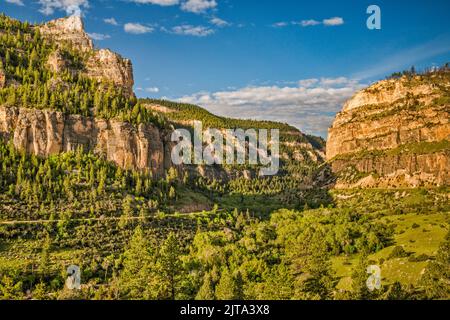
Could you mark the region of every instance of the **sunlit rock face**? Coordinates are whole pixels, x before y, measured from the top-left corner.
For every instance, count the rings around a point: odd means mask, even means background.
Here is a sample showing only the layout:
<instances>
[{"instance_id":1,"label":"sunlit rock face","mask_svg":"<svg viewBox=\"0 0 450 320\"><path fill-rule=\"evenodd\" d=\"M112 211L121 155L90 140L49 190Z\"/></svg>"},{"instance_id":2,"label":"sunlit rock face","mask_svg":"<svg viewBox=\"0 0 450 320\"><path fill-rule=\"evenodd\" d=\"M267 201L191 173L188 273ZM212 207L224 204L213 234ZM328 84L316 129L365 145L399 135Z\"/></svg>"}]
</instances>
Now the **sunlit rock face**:
<instances>
[{"instance_id":1,"label":"sunlit rock face","mask_svg":"<svg viewBox=\"0 0 450 320\"><path fill-rule=\"evenodd\" d=\"M343 187L362 186L386 187L432 185L450 185L450 151L449 147L450 133L450 106L448 102L448 95L450 84L448 72L381 81L359 92L345 104L343 110L337 116L332 126L329 130L326 156L338 178L337 186Z\"/></svg>"},{"instance_id":2,"label":"sunlit rock face","mask_svg":"<svg viewBox=\"0 0 450 320\"><path fill-rule=\"evenodd\" d=\"M135 126L124 122L91 118L78 115L67 115L56 111L6 107L0 107L0 137L13 142L15 147L28 153L43 157L64 152L76 150L80 147L87 151L91 151L99 155L125 169L149 170L156 176L163 176L170 162L164 161L166 157L170 157L170 152L166 153L165 145L170 143L166 134L150 124Z\"/></svg>"},{"instance_id":3,"label":"sunlit rock face","mask_svg":"<svg viewBox=\"0 0 450 320\"><path fill-rule=\"evenodd\" d=\"M87 34L84 29L84 25L81 17L77 16L69 16L71 17L62 18L50 21L40 26L39 25L39 30L42 35L50 38L58 42L67 42L72 44L76 48L85 51L93 50L93 43Z\"/></svg>"},{"instance_id":4,"label":"sunlit rock face","mask_svg":"<svg viewBox=\"0 0 450 320\"><path fill-rule=\"evenodd\" d=\"M68 70L72 72L80 72L89 77L99 80L104 80L112 82L119 87L124 90L125 94L129 96L133 95L133 86L134 84L132 64L130 60L123 58L118 54L108 49L95 49L92 41L84 29L84 25L82 19L78 16L73 16L54 20L38 27L42 35L56 42L59 46L68 45L74 49L82 52L84 58L82 70ZM50 69L56 72L61 72L67 69L69 64L64 58L59 49L50 54L47 64Z\"/></svg>"}]
</instances>

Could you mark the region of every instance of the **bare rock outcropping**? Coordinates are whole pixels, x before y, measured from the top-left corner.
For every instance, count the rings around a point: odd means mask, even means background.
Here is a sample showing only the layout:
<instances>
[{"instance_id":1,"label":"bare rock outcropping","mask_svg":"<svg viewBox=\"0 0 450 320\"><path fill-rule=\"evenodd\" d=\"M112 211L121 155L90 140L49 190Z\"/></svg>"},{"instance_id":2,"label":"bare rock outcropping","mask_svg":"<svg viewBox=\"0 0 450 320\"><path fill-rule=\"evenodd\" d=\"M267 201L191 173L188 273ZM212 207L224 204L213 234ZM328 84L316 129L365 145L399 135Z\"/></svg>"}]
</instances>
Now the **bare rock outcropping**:
<instances>
[{"instance_id":1,"label":"bare rock outcropping","mask_svg":"<svg viewBox=\"0 0 450 320\"><path fill-rule=\"evenodd\" d=\"M133 88L134 82L132 64L130 60L123 58L118 54L108 49L102 49L98 50L94 48L93 43L89 36L85 31L82 19L78 16L73 16L69 17L53 20L38 27L42 35L54 42L61 47L68 44L74 49L88 54L84 54L83 68L80 70L69 70L75 72L80 72L87 76L100 81L104 80L113 82L117 86L122 88L127 95L133 95ZM47 63L50 69L58 73L68 68L68 63L58 49L49 56Z\"/></svg>"},{"instance_id":2,"label":"bare rock outcropping","mask_svg":"<svg viewBox=\"0 0 450 320\"><path fill-rule=\"evenodd\" d=\"M84 29L84 25L82 20L80 16L73 15L69 17L53 20L39 26L39 30L42 35L49 38L54 41L61 43L69 43L73 45L73 47L77 48L83 51L89 51L93 50L94 46L92 41Z\"/></svg>"},{"instance_id":3,"label":"bare rock outcropping","mask_svg":"<svg viewBox=\"0 0 450 320\"><path fill-rule=\"evenodd\" d=\"M6 76L4 71L0 66L0 89L4 87L5 87L6 83Z\"/></svg>"},{"instance_id":4,"label":"bare rock outcropping","mask_svg":"<svg viewBox=\"0 0 450 320\"><path fill-rule=\"evenodd\" d=\"M450 81L448 72L442 72L425 75L380 81L372 86L359 92L344 105L343 111L338 114L332 126L329 130L326 154L334 173L338 176L336 187L409 187L443 185L450 185L450 106L448 98Z\"/></svg>"},{"instance_id":5,"label":"bare rock outcropping","mask_svg":"<svg viewBox=\"0 0 450 320\"><path fill-rule=\"evenodd\" d=\"M164 159L171 156L166 145L170 143L164 132L150 124L135 127L128 123L116 121L110 121L85 117L78 115L66 115L58 111L4 107L0 107L0 137L13 143L16 148L40 156L46 156L74 150L80 147L100 155L126 169L150 170L156 177L163 176L169 162Z\"/></svg>"}]
</instances>

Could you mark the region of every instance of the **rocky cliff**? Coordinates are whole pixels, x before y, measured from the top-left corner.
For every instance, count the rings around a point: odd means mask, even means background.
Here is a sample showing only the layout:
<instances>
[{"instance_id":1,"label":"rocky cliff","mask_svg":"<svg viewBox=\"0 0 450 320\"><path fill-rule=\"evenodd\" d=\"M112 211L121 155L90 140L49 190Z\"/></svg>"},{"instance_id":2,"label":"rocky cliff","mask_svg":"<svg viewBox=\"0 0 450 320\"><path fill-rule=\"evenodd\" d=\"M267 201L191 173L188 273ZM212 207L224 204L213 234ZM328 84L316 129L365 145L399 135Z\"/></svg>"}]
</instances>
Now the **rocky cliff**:
<instances>
[{"instance_id":1,"label":"rocky cliff","mask_svg":"<svg viewBox=\"0 0 450 320\"><path fill-rule=\"evenodd\" d=\"M201 120L205 129L209 127L225 129L230 128L278 128L281 133L281 175L307 180L307 185L312 185L311 177L324 158L323 141L311 139L287 124L218 117L197 106L160 101L162 104L169 103L171 107L150 103L132 98L133 75L131 62L110 50L104 49L97 50L85 30L80 16L54 20L38 26L30 26L3 16L0 25L3 33L10 33L15 39L4 44L13 55L22 56L23 64L32 66L23 77L16 77L17 59L0 58L3 62L8 60L4 69L0 67L0 138L12 142L17 149L43 157L80 148L94 152L126 169L149 170L156 176L161 176L173 165L170 156L173 144L170 140L170 127L191 127L194 120ZM189 176L199 175L212 180L225 180L241 177L248 179L255 178L259 169L253 166L208 166L186 165L177 167L181 171L189 172ZM11 25L19 25L21 32L12 32ZM127 95L116 89L124 89Z\"/></svg>"},{"instance_id":2,"label":"rocky cliff","mask_svg":"<svg viewBox=\"0 0 450 320\"><path fill-rule=\"evenodd\" d=\"M82 67L70 70L73 72L79 72L93 79L111 81L117 86L122 88L126 94L132 95L134 82L133 77L133 71L131 61L123 58L118 54L108 49L102 49L98 50L94 48L93 43L88 34L85 32L83 22L79 16L70 16L72 17L63 18L51 21L38 27L41 34L59 46L67 45L83 53ZM53 71L60 72L65 70L69 67L68 63L59 50L57 50L50 55L47 64Z\"/></svg>"},{"instance_id":3,"label":"rocky cliff","mask_svg":"<svg viewBox=\"0 0 450 320\"><path fill-rule=\"evenodd\" d=\"M420 75L404 76L400 78L381 81L359 92L345 104L343 110L337 116L329 132L327 144L327 159L337 177L337 187L352 187L356 186L375 187L384 187L450 185L450 73L448 69Z\"/></svg>"},{"instance_id":4,"label":"rocky cliff","mask_svg":"<svg viewBox=\"0 0 450 320\"><path fill-rule=\"evenodd\" d=\"M80 147L86 150L90 150L100 155L124 168L132 168L144 170L151 170L155 176L162 176L170 164L165 159L170 158L170 143L166 133L150 124L135 126L125 122L103 120L85 117L78 115L66 115L58 111L4 107L0 107L0 137L12 142L17 149L40 156L46 156L63 152L75 150Z\"/></svg>"}]
</instances>

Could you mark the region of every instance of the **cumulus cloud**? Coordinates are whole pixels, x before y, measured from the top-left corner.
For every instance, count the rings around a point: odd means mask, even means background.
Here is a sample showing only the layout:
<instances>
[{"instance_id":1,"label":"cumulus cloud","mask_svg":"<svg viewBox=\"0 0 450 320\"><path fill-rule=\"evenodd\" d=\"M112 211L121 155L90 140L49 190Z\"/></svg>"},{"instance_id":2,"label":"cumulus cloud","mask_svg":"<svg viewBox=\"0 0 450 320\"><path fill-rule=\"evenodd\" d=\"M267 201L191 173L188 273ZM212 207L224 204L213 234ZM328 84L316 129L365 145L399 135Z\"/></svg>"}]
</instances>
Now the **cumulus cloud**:
<instances>
[{"instance_id":1,"label":"cumulus cloud","mask_svg":"<svg viewBox=\"0 0 450 320\"><path fill-rule=\"evenodd\" d=\"M16 4L14 5L24 6L24 4L22 0L6 0L7 3Z\"/></svg>"},{"instance_id":2,"label":"cumulus cloud","mask_svg":"<svg viewBox=\"0 0 450 320\"><path fill-rule=\"evenodd\" d=\"M141 4L151 4L163 6L171 6L179 4L179 0L130 0L133 2Z\"/></svg>"},{"instance_id":3,"label":"cumulus cloud","mask_svg":"<svg viewBox=\"0 0 450 320\"><path fill-rule=\"evenodd\" d=\"M365 86L355 80L342 77L336 78L304 79L299 81L297 86L263 86L247 87L235 90L214 92L201 92L188 96L180 97L179 101L201 105L213 113L224 116L242 118L248 118L260 120L268 120L285 122L295 126L304 132L326 137L328 128L331 124L335 114L340 111L345 101L351 97L358 90Z\"/></svg>"},{"instance_id":4,"label":"cumulus cloud","mask_svg":"<svg viewBox=\"0 0 450 320\"><path fill-rule=\"evenodd\" d=\"M308 19L310 20L303 20L299 23L297 23L304 27L310 26L314 26L320 24L320 22L316 20L312 19Z\"/></svg>"},{"instance_id":5,"label":"cumulus cloud","mask_svg":"<svg viewBox=\"0 0 450 320\"><path fill-rule=\"evenodd\" d=\"M201 13L214 8L218 5L217 4L216 0L187 0L186 2L182 3L181 8L183 10L188 12L197 13Z\"/></svg>"},{"instance_id":6,"label":"cumulus cloud","mask_svg":"<svg viewBox=\"0 0 450 320\"><path fill-rule=\"evenodd\" d=\"M117 26L119 25L115 18L111 17L113 18L106 18L102 20L107 24L108 24L112 25Z\"/></svg>"},{"instance_id":7,"label":"cumulus cloud","mask_svg":"<svg viewBox=\"0 0 450 320\"><path fill-rule=\"evenodd\" d=\"M100 41L105 40L111 38L110 35L97 33L88 33L88 36L94 40Z\"/></svg>"},{"instance_id":8,"label":"cumulus cloud","mask_svg":"<svg viewBox=\"0 0 450 320\"><path fill-rule=\"evenodd\" d=\"M152 27L146 26L139 23L126 23L124 26L124 31L131 34L141 34L150 33L154 31L154 28Z\"/></svg>"},{"instance_id":9,"label":"cumulus cloud","mask_svg":"<svg viewBox=\"0 0 450 320\"><path fill-rule=\"evenodd\" d=\"M279 28L287 26L289 24L286 22L279 22L272 24L272 28L273 27Z\"/></svg>"},{"instance_id":10,"label":"cumulus cloud","mask_svg":"<svg viewBox=\"0 0 450 320\"><path fill-rule=\"evenodd\" d=\"M345 24L343 18L339 17L332 17L334 18L325 19L323 20L323 24L327 26L337 26Z\"/></svg>"},{"instance_id":11,"label":"cumulus cloud","mask_svg":"<svg viewBox=\"0 0 450 320\"><path fill-rule=\"evenodd\" d=\"M214 33L214 30L207 27L201 26L183 25L179 25L181 26L176 26L171 29L171 32L178 35L186 35L200 37L204 37L210 35Z\"/></svg>"},{"instance_id":12,"label":"cumulus cloud","mask_svg":"<svg viewBox=\"0 0 450 320\"><path fill-rule=\"evenodd\" d=\"M274 27L285 27L289 25L295 25L303 27L307 27L319 25L324 24L322 25L329 26L336 26L344 24L344 22L343 18L339 17L332 17L334 18L324 19L320 21L313 19L304 20L300 21L293 21L289 23L284 21L275 23L271 26Z\"/></svg>"},{"instance_id":13,"label":"cumulus cloud","mask_svg":"<svg viewBox=\"0 0 450 320\"><path fill-rule=\"evenodd\" d=\"M230 25L230 23L222 19L215 17L213 17L210 21L210 23L219 27L225 27Z\"/></svg>"},{"instance_id":14,"label":"cumulus cloud","mask_svg":"<svg viewBox=\"0 0 450 320\"><path fill-rule=\"evenodd\" d=\"M89 8L89 4L88 0L39 0L40 7L39 11L45 15L52 15L56 10L65 11L67 15L81 15L83 10Z\"/></svg>"},{"instance_id":15,"label":"cumulus cloud","mask_svg":"<svg viewBox=\"0 0 450 320\"><path fill-rule=\"evenodd\" d=\"M146 90L144 91L151 93L157 93L161 90L157 87L149 87L144 89Z\"/></svg>"}]
</instances>

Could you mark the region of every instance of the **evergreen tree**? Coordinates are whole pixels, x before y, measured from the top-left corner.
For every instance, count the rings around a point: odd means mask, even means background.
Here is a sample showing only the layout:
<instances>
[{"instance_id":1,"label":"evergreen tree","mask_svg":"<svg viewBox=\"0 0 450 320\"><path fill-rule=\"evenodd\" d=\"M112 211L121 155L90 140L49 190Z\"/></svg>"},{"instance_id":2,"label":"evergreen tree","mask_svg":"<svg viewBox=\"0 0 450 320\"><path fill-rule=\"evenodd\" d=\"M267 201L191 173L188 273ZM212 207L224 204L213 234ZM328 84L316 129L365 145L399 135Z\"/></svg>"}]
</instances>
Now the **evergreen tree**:
<instances>
[{"instance_id":1,"label":"evergreen tree","mask_svg":"<svg viewBox=\"0 0 450 320\"><path fill-rule=\"evenodd\" d=\"M320 227L308 227L298 239L294 251L292 264L297 284L297 289L296 297L302 299L331 299L336 283L332 273L331 264L327 245L325 241L325 235L323 231Z\"/></svg>"},{"instance_id":2,"label":"evergreen tree","mask_svg":"<svg viewBox=\"0 0 450 320\"><path fill-rule=\"evenodd\" d=\"M446 236L445 241L441 244L436 257L435 261L429 262L424 275L421 281L425 289L426 296L431 299L450 299L450 231Z\"/></svg>"},{"instance_id":3,"label":"evergreen tree","mask_svg":"<svg viewBox=\"0 0 450 320\"><path fill-rule=\"evenodd\" d=\"M168 299L174 300L176 297L179 282L181 277L182 267L180 259L181 251L180 253L179 243L174 233L170 232L167 238L164 242L159 252L157 271L162 282L162 288L166 288L164 289L165 295Z\"/></svg>"},{"instance_id":4,"label":"evergreen tree","mask_svg":"<svg viewBox=\"0 0 450 320\"><path fill-rule=\"evenodd\" d=\"M215 298L215 293L214 282L210 273L208 271L203 278L203 282L196 296L196 300L214 300Z\"/></svg>"},{"instance_id":5,"label":"evergreen tree","mask_svg":"<svg viewBox=\"0 0 450 320\"><path fill-rule=\"evenodd\" d=\"M130 299L141 299L150 298L153 296L152 289L152 281L154 276L151 271L154 266L154 262L151 250L142 230L139 226L135 230L127 249L124 253L123 268L122 272L120 273L119 290L122 297Z\"/></svg>"},{"instance_id":6,"label":"evergreen tree","mask_svg":"<svg viewBox=\"0 0 450 320\"><path fill-rule=\"evenodd\" d=\"M242 299L242 288L241 283L235 279L232 274L228 268L224 268L222 271L219 283L217 284L215 294L218 300L237 300Z\"/></svg>"}]
</instances>

